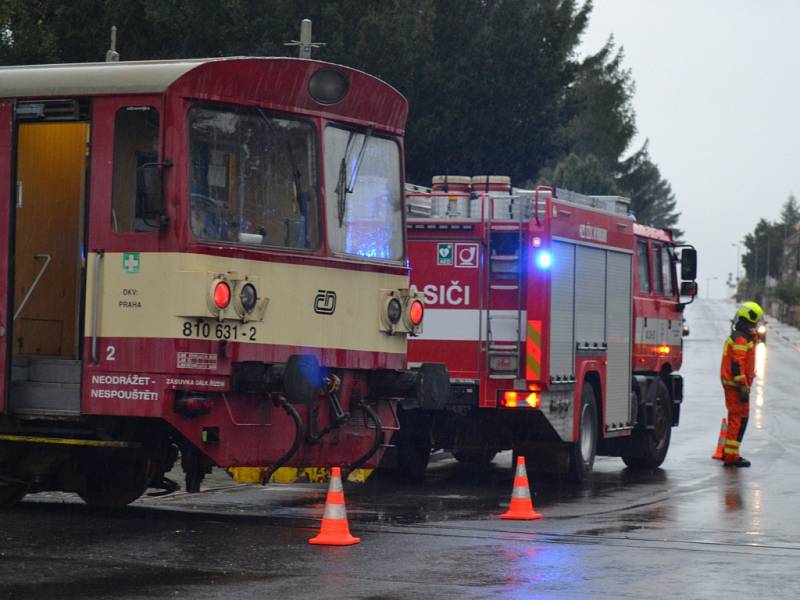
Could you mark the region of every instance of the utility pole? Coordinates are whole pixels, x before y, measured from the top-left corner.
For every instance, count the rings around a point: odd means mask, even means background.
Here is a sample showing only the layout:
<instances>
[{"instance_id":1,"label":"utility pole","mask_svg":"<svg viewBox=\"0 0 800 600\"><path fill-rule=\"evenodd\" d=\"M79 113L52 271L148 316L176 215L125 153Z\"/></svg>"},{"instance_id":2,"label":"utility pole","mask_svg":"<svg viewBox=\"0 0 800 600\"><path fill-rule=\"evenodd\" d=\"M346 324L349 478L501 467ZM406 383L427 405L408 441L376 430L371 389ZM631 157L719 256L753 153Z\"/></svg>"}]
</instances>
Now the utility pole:
<instances>
[{"instance_id":1,"label":"utility pole","mask_svg":"<svg viewBox=\"0 0 800 600\"><path fill-rule=\"evenodd\" d=\"M709 298L711 297L710 292L710 282L714 280L717 280L719 278L716 276L712 277L710 277L704 278L706 282L706 290L707 296L705 297Z\"/></svg>"},{"instance_id":2,"label":"utility pole","mask_svg":"<svg viewBox=\"0 0 800 600\"><path fill-rule=\"evenodd\" d=\"M283 45L288 46L298 46L298 54L299 58L307 59L311 59L311 52L313 48L318 48L325 45L325 43L312 43L312 21L309 19L304 19L301 21L300 34L300 40L293 40Z\"/></svg>"}]
</instances>

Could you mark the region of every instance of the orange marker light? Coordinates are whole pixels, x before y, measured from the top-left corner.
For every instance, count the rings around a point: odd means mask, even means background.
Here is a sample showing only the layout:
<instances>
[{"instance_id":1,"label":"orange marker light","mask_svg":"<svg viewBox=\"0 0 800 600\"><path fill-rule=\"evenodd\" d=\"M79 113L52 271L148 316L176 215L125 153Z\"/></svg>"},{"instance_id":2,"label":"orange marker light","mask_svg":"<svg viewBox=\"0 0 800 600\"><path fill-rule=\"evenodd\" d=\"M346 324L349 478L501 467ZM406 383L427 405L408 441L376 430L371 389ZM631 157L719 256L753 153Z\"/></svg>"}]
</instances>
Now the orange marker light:
<instances>
[{"instance_id":1,"label":"orange marker light","mask_svg":"<svg viewBox=\"0 0 800 600\"><path fill-rule=\"evenodd\" d=\"M666 355L670 354L670 347L666 345L660 345L662 346L658 346L657 351L659 354Z\"/></svg>"},{"instance_id":2,"label":"orange marker light","mask_svg":"<svg viewBox=\"0 0 800 600\"><path fill-rule=\"evenodd\" d=\"M231 298L231 290L229 285L225 281L221 281L216 284L214 291L214 304L221 310L225 309L229 305Z\"/></svg>"},{"instance_id":3,"label":"orange marker light","mask_svg":"<svg viewBox=\"0 0 800 600\"><path fill-rule=\"evenodd\" d=\"M500 397L500 406L506 408L528 407L533 408L538 408L541 400L539 392L531 392L529 393L513 391L504 391Z\"/></svg>"}]
</instances>

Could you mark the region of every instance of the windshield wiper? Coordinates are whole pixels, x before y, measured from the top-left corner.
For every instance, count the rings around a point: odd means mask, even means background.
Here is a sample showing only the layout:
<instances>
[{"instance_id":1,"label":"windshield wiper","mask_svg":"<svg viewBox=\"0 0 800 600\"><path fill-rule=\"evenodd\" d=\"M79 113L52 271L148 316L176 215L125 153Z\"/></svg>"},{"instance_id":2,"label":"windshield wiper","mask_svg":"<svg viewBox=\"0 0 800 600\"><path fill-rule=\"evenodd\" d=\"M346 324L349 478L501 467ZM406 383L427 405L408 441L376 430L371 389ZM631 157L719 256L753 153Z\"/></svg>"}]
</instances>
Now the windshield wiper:
<instances>
[{"instance_id":1,"label":"windshield wiper","mask_svg":"<svg viewBox=\"0 0 800 600\"><path fill-rule=\"evenodd\" d=\"M369 140L372 134L372 129L368 128L365 133L362 145L353 168L348 182L347 171L347 161L356 132L352 131L350 132L343 157L340 166L336 190L337 196L338 220L340 229L343 225L343 221L346 210L346 200L347 194L352 194L355 188L358 175Z\"/></svg>"}]
</instances>

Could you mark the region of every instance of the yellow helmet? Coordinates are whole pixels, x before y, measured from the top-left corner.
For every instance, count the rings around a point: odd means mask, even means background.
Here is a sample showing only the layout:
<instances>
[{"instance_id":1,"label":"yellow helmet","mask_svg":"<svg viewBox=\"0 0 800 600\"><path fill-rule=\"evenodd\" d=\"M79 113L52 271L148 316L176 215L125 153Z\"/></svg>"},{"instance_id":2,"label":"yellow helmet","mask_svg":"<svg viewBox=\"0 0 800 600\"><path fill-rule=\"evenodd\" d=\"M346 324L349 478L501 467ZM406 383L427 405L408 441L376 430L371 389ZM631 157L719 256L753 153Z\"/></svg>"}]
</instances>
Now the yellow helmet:
<instances>
[{"instance_id":1,"label":"yellow helmet","mask_svg":"<svg viewBox=\"0 0 800 600\"><path fill-rule=\"evenodd\" d=\"M737 312L737 317L742 318L751 323L756 324L763 318L763 310L757 302L747 301L741 305Z\"/></svg>"}]
</instances>

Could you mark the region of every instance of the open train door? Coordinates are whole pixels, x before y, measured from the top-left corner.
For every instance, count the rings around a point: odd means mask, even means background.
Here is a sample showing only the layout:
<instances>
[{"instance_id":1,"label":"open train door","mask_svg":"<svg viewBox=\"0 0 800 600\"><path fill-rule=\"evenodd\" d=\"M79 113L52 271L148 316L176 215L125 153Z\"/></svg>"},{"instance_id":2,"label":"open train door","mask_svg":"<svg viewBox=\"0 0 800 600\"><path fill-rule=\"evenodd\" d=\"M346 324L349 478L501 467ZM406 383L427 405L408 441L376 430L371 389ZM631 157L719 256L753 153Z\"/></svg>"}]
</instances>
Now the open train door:
<instances>
[{"instance_id":1,"label":"open train door","mask_svg":"<svg viewBox=\"0 0 800 600\"><path fill-rule=\"evenodd\" d=\"M9 263L11 244L11 216L12 194L13 125L13 104L7 103L0 103L0 366L3 374L0 378L0 413L5 411L10 368L9 359L9 339L7 335L9 324L9 315L11 309L9 305Z\"/></svg>"}]
</instances>

